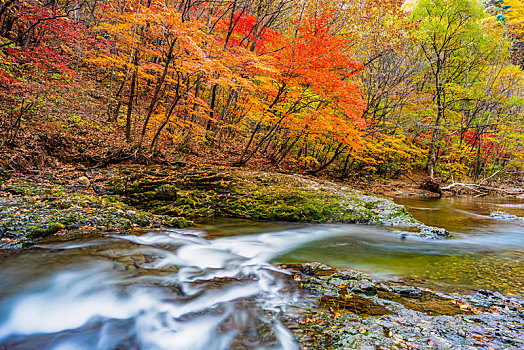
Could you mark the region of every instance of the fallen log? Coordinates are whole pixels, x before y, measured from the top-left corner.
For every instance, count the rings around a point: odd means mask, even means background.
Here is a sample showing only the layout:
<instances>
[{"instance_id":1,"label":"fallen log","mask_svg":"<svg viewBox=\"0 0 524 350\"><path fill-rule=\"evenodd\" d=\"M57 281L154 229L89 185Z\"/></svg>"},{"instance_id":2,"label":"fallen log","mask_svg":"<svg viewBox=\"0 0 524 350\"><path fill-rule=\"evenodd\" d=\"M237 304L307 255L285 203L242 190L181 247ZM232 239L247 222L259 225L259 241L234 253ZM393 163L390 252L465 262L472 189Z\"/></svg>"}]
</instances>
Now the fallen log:
<instances>
[{"instance_id":1,"label":"fallen log","mask_svg":"<svg viewBox=\"0 0 524 350\"><path fill-rule=\"evenodd\" d=\"M477 193L477 194L484 195L495 192L496 193L501 193L507 195L518 195L524 193L524 189L512 190L510 191L506 189L495 187L487 186L482 184L482 182L477 184L475 183L462 183L456 182L447 186L439 188L443 191L451 191L458 187L470 190Z\"/></svg>"}]
</instances>

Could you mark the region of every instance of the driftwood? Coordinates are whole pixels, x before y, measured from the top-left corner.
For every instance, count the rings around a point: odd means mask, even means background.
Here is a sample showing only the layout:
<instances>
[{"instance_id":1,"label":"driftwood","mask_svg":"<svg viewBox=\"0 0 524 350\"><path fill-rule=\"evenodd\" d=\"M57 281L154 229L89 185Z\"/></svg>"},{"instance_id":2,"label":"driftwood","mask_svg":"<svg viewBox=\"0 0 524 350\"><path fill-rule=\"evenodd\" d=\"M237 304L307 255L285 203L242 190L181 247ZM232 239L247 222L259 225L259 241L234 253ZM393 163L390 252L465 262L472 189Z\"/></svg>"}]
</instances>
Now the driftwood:
<instances>
[{"instance_id":1,"label":"driftwood","mask_svg":"<svg viewBox=\"0 0 524 350\"><path fill-rule=\"evenodd\" d=\"M501 171L498 171L476 183L455 182L449 185L442 187L438 179L428 177L419 183L419 188L430 192L437 193L442 197L443 191L452 191L456 189L462 189L467 190L476 194L476 197L481 197L493 193L501 195L514 196L524 194L524 188L514 189L510 190L498 187L494 187L488 184L491 179L498 175Z\"/></svg>"},{"instance_id":2,"label":"driftwood","mask_svg":"<svg viewBox=\"0 0 524 350\"><path fill-rule=\"evenodd\" d=\"M440 187L442 191L450 191L456 188L463 188L477 193L477 196L482 196L486 195L490 193L497 193L507 195L515 195L524 194L524 189L509 191L505 189L483 185L482 183L460 183L456 182L444 187Z\"/></svg>"},{"instance_id":3,"label":"driftwood","mask_svg":"<svg viewBox=\"0 0 524 350\"><path fill-rule=\"evenodd\" d=\"M441 190L448 191L452 190L457 187L467 189L477 193L477 197L483 196L492 193L497 193L507 195L517 195L524 194L524 188L516 190L509 191L503 188L488 186L484 184L501 172L499 170L490 176L482 180L478 183L464 183L456 182L444 187L441 187Z\"/></svg>"}]
</instances>

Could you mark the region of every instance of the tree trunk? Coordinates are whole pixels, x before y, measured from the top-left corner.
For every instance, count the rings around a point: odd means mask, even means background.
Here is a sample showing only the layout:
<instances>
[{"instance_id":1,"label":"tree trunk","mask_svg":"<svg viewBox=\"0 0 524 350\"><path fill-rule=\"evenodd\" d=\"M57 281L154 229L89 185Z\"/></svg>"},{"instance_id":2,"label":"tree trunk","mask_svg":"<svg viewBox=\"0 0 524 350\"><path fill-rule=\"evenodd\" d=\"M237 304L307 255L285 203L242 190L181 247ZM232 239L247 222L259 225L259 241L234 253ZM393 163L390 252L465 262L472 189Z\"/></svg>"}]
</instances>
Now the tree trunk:
<instances>
[{"instance_id":1,"label":"tree trunk","mask_svg":"<svg viewBox=\"0 0 524 350\"><path fill-rule=\"evenodd\" d=\"M437 104L437 114L430 144L428 158L427 168L428 174L431 179L434 179L435 175L435 167L437 162L437 158L438 148L436 145L439 140L440 134L440 123L444 116L444 112L443 89L441 78L441 66L442 62L439 56L435 73L436 100Z\"/></svg>"},{"instance_id":2,"label":"tree trunk","mask_svg":"<svg viewBox=\"0 0 524 350\"><path fill-rule=\"evenodd\" d=\"M342 147L342 144L339 143L332 158L328 161L324 163L321 167L315 170L309 172L309 174L314 175L318 174L321 171L325 169L334 162L339 155L348 147L346 146Z\"/></svg>"},{"instance_id":3,"label":"tree trunk","mask_svg":"<svg viewBox=\"0 0 524 350\"><path fill-rule=\"evenodd\" d=\"M127 110L126 125L125 137L127 142L131 142L131 132L132 116L133 104L135 92L136 80L137 76L136 71L135 71L132 78L130 91Z\"/></svg>"},{"instance_id":4,"label":"tree trunk","mask_svg":"<svg viewBox=\"0 0 524 350\"><path fill-rule=\"evenodd\" d=\"M141 132L140 139L138 146L139 148L142 146L143 140L145 136L149 122L154 110L159 97L159 93L167 75L169 66L171 62L173 55L174 46L177 40L178 39L174 38L171 44L167 55L165 64L164 69L162 75L158 78L155 90L148 109L148 113L144 122L144 124Z\"/></svg>"}]
</instances>

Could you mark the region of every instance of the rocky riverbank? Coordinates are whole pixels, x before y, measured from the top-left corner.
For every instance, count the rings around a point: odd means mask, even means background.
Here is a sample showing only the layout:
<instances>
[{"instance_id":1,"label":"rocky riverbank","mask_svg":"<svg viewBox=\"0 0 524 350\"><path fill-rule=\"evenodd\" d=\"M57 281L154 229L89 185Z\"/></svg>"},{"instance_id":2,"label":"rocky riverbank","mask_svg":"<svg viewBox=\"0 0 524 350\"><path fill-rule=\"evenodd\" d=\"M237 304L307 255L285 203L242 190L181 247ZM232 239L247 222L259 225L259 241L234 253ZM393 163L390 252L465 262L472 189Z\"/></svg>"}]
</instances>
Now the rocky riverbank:
<instances>
[{"instance_id":1,"label":"rocky riverbank","mask_svg":"<svg viewBox=\"0 0 524 350\"><path fill-rule=\"evenodd\" d=\"M0 248L13 248L28 245L40 238L76 231L105 230L124 232L140 227L186 227L194 220L205 218L242 218L255 220L321 223L353 223L389 226L402 238L411 237L435 239L448 236L448 232L442 229L427 226L413 218L402 205L398 205L388 199L367 195L343 185L304 176L225 168L210 168L193 166L163 167L145 167L133 166L110 171L102 182L84 176L71 181L72 186L67 186L67 181L60 181L60 185L53 184L47 177L44 181L11 180L0 190Z\"/></svg>"},{"instance_id":2,"label":"rocky riverbank","mask_svg":"<svg viewBox=\"0 0 524 350\"><path fill-rule=\"evenodd\" d=\"M403 237L436 238L446 236L446 231L426 226L407 213L404 207L385 199L366 195L342 185L307 177L232 169L212 169L199 167L167 168L134 168L123 169L112 177L108 184L96 188L100 195L87 194L92 179L77 191L46 183L11 181L3 187L0 196L0 248L15 248L30 244L41 238L59 235L66 240L67 234L100 231L127 233L139 227L184 227L191 224L189 220L213 217L223 217L322 223L327 222L371 224L389 226ZM524 299L516 296L506 296L486 290L459 290L433 285L421 279L380 280L358 271L337 269L326 265L311 263L278 266L291 273L303 297L295 306L295 312L284 315L284 324L292 331L300 345L307 349L520 349L524 348ZM118 259L130 259L130 266L136 266L136 257L125 256Z\"/></svg>"},{"instance_id":3,"label":"rocky riverbank","mask_svg":"<svg viewBox=\"0 0 524 350\"><path fill-rule=\"evenodd\" d=\"M339 270L332 267L316 263L278 266L293 273L295 279L304 292L306 301L297 306L296 312L285 316L287 326L291 329L304 349L475 349L479 348L494 349L524 349L524 298L517 296L504 296L499 293L486 290L468 291L453 291L418 280L379 281L361 272L350 270Z\"/></svg>"},{"instance_id":4,"label":"rocky riverbank","mask_svg":"<svg viewBox=\"0 0 524 350\"><path fill-rule=\"evenodd\" d=\"M54 185L12 181L0 191L0 248L18 248L32 244L36 240L55 235L63 235L74 232L88 232L96 230L103 231L126 232L139 227L173 227L182 228L192 224L184 218L155 215L145 211L135 209L119 201L113 196L96 196L68 190L60 186Z\"/></svg>"}]
</instances>

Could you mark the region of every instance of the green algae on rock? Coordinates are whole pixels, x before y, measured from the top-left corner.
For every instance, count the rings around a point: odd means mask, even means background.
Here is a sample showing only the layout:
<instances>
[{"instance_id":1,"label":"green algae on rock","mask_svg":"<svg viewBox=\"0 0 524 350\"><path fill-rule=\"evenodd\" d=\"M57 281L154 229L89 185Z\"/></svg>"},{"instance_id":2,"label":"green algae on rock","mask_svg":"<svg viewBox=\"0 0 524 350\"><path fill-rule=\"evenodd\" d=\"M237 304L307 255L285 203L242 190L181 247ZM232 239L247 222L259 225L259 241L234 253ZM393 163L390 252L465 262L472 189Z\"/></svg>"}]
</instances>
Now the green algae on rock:
<instances>
[{"instance_id":1,"label":"green algae on rock","mask_svg":"<svg viewBox=\"0 0 524 350\"><path fill-rule=\"evenodd\" d=\"M30 244L37 239L47 237L62 232L81 229L86 230L93 229L126 232L135 227L170 227L183 228L192 224L181 217L161 216L134 209L110 196L99 197L70 191L58 186L19 182L6 187L0 195L0 248L13 247Z\"/></svg>"},{"instance_id":2,"label":"green algae on rock","mask_svg":"<svg viewBox=\"0 0 524 350\"><path fill-rule=\"evenodd\" d=\"M215 217L247 218L261 220L320 223L355 223L410 228L410 231L402 231L402 235L435 238L448 235L447 231L427 226L413 218L404 207L384 198L364 195L343 185L327 181L305 176L226 168L222 169L190 166L184 167L179 166L170 168L158 167L126 167L121 172L122 176L112 180L110 190L114 193L122 196L123 200L134 206L151 211L156 214L179 216L190 218Z\"/></svg>"}]
</instances>

